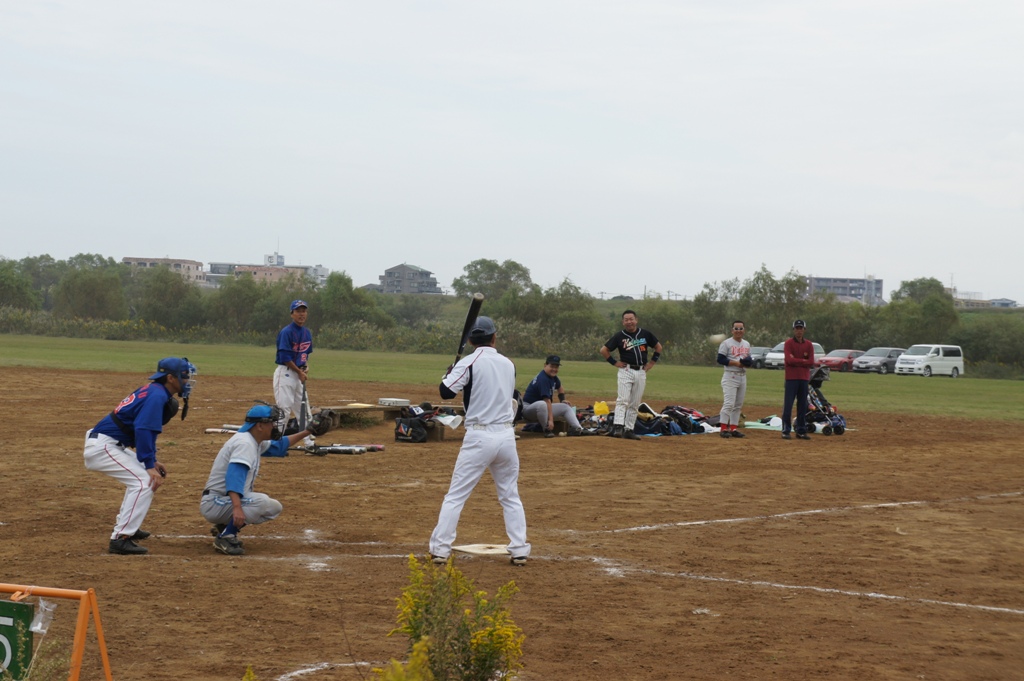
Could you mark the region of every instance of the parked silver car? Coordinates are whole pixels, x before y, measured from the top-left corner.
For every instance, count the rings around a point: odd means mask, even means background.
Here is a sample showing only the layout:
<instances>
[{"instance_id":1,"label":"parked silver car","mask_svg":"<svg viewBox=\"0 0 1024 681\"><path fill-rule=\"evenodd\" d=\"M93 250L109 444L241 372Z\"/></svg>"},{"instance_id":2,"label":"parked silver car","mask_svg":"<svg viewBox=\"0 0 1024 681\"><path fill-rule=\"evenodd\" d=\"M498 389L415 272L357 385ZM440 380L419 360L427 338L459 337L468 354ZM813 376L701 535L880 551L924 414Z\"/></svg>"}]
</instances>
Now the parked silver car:
<instances>
[{"instance_id":1,"label":"parked silver car","mask_svg":"<svg viewBox=\"0 0 1024 681\"><path fill-rule=\"evenodd\" d=\"M853 361L853 372L876 372L882 374L888 374L894 372L897 360L900 355L906 351L902 348L884 347L875 347L870 349Z\"/></svg>"},{"instance_id":2,"label":"parked silver car","mask_svg":"<svg viewBox=\"0 0 1024 681\"><path fill-rule=\"evenodd\" d=\"M765 368L765 358L767 354L771 349L771 348L759 346L751 347L750 354L752 361L752 368L757 369Z\"/></svg>"},{"instance_id":3,"label":"parked silver car","mask_svg":"<svg viewBox=\"0 0 1024 681\"><path fill-rule=\"evenodd\" d=\"M785 340L772 348L770 352L765 355L764 368L773 369L780 369L784 368L784 350ZM812 342L815 357L816 365L820 364L820 361L826 354L822 346L816 342Z\"/></svg>"}]
</instances>

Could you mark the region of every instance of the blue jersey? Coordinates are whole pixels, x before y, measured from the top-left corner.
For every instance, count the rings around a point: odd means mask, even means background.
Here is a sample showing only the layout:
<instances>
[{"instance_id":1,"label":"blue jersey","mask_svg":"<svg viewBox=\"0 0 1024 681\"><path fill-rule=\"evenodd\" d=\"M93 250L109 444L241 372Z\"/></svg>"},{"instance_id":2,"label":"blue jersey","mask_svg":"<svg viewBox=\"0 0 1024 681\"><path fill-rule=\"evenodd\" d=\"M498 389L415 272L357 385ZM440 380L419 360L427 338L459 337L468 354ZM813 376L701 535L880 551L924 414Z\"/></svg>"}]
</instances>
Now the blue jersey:
<instances>
[{"instance_id":1,"label":"blue jersey","mask_svg":"<svg viewBox=\"0 0 1024 681\"><path fill-rule=\"evenodd\" d=\"M523 397L524 404L531 404L537 401L547 399L554 400L554 395L560 391L561 383L557 375L552 377L542 370L531 382L527 388Z\"/></svg>"},{"instance_id":2,"label":"blue jersey","mask_svg":"<svg viewBox=\"0 0 1024 681\"><path fill-rule=\"evenodd\" d=\"M148 468L152 468L156 461L155 437L162 431L164 407L173 396L162 383L154 382L138 389L122 400L112 412L124 426L123 430L109 414L98 422L92 431L108 436L130 448L135 448L138 459Z\"/></svg>"},{"instance_id":3,"label":"blue jersey","mask_svg":"<svg viewBox=\"0 0 1024 681\"><path fill-rule=\"evenodd\" d=\"M309 354L313 353L313 344L311 332L304 326L299 326L293 322L282 329L278 336L277 345L276 364L285 365L291 360L298 368L306 366Z\"/></svg>"}]
</instances>

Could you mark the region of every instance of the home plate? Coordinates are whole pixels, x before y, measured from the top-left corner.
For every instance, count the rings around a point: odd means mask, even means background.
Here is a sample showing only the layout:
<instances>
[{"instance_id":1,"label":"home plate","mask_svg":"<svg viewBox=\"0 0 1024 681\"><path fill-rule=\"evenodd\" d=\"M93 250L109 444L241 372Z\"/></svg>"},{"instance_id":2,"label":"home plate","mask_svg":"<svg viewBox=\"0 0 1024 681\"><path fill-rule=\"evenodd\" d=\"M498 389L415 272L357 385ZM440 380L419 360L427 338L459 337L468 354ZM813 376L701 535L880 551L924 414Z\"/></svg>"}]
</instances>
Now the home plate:
<instances>
[{"instance_id":1,"label":"home plate","mask_svg":"<svg viewBox=\"0 0 1024 681\"><path fill-rule=\"evenodd\" d=\"M470 544L472 545L453 546L452 550L475 555L508 555L508 551L506 547L502 545L482 544Z\"/></svg>"}]
</instances>

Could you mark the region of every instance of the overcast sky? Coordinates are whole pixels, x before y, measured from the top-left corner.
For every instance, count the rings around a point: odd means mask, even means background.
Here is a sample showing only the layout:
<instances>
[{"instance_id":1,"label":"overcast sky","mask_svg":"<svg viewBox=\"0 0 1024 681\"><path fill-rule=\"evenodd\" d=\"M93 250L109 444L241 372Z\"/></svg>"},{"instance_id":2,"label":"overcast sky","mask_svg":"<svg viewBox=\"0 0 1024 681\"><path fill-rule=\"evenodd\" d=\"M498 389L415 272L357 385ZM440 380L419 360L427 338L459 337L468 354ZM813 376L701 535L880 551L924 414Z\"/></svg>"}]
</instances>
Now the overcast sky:
<instances>
[{"instance_id":1,"label":"overcast sky","mask_svg":"<svg viewBox=\"0 0 1024 681\"><path fill-rule=\"evenodd\" d=\"M433 271L444 288L474 259L516 260L545 288L567 278L595 295L694 296L705 282L750 278L763 264L779 278L792 268L804 275L882 278L886 297L904 280L930 276L982 297L1024 300L1024 4L1019 0L753 0L441 2L0 1L0 255L13 260L47 253L60 260L79 253L250 263L279 251L289 264L318 264L348 273L356 285L375 283L386 268L405 262Z\"/></svg>"}]
</instances>

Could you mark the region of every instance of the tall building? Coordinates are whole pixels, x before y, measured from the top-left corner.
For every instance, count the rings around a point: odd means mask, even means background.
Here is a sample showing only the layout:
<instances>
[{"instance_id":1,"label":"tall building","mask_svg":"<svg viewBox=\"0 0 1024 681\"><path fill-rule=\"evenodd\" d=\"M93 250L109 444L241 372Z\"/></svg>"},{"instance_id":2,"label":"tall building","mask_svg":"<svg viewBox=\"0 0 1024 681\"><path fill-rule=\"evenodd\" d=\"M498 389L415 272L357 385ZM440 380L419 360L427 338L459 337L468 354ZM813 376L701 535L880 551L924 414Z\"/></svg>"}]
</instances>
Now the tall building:
<instances>
[{"instance_id":1,"label":"tall building","mask_svg":"<svg viewBox=\"0 0 1024 681\"><path fill-rule=\"evenodd\" d=\"M439 294L443 292L431 272L419 267L404 263L385 270L385 274L379 276L380 284L379 290L385 293L418 293Z\"/></svg>"},{"instance_id":2,"label":"tall building","mask_svg":"<svg viewBox=\"0 0 1024 681\"><path fill-rule=\"evenodd\" d=\"M883 296L883 280L869 276L865 278L840 278L807 276L808 294L820 293L832 293L841 299L845 298L856 300L866 305L881 305L885 303Z\"/></svg>"}]
</instances>

